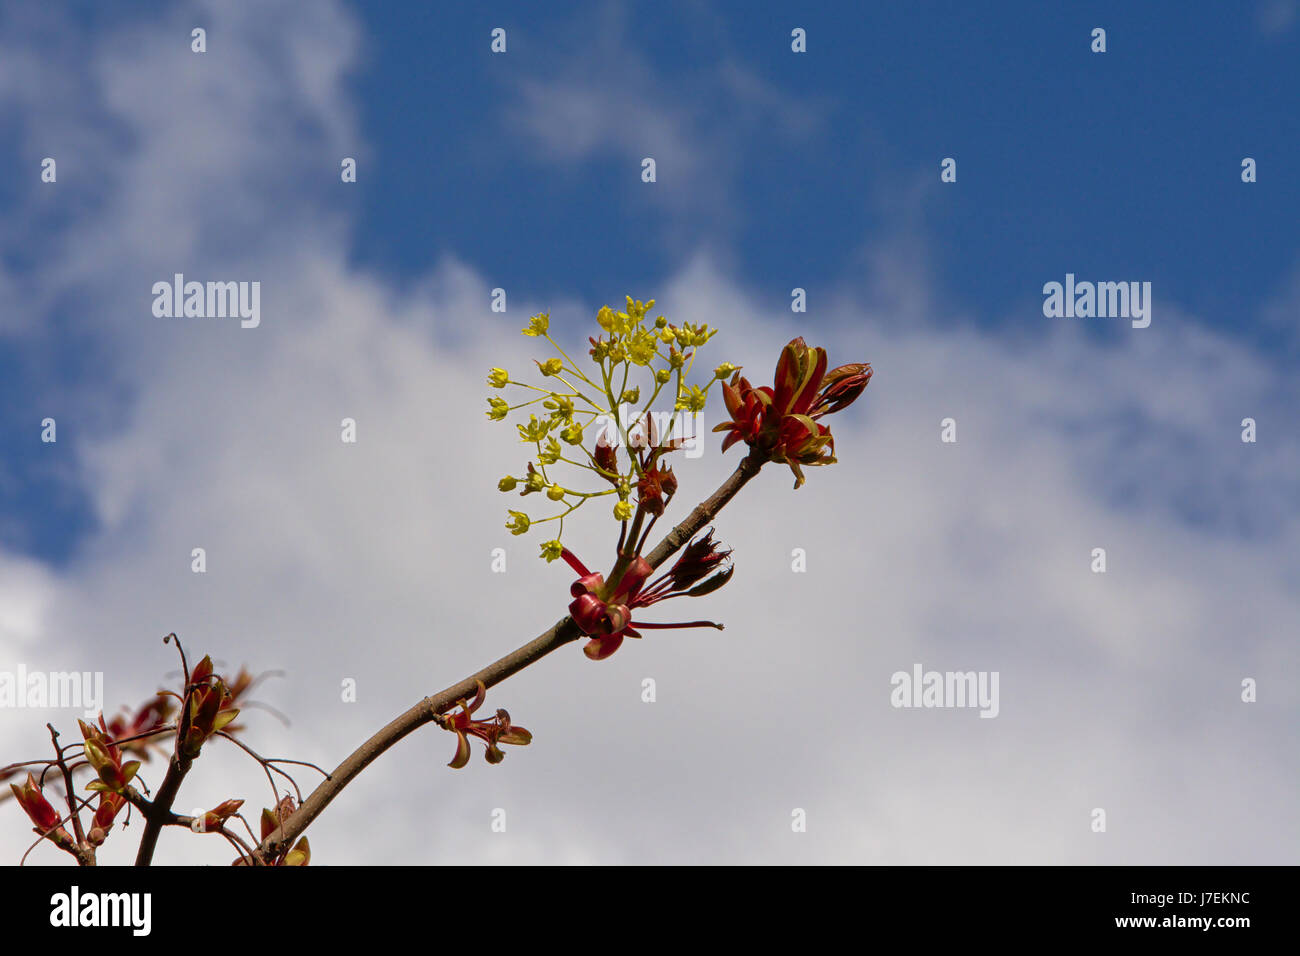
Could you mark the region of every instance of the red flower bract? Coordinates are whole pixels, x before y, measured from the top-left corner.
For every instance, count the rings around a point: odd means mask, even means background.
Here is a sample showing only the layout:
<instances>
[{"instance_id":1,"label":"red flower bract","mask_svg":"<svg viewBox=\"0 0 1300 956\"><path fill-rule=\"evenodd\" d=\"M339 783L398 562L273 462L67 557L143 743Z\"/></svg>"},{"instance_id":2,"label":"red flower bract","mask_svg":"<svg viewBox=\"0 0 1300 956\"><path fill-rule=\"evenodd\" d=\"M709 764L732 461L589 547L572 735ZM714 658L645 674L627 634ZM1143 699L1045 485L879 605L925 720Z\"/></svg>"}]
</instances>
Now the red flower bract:
<instances>
[{"instance_id":1,"label":"red flower bract","mask_svg":"<svg viewBox=\"0 0 1300 956\"><path fill-rule=\"evenodd\" d=\"M592 638L584 647L584 653L593 660L606 659L620 647L625 637L640 638L639 629L664 629L698 627L722 629L722 625L706 621L665 624L632 621L632 609L646 607L673 597L703 595L719 588L731 577L733 566L720 567L732 552L719 550L710 530L707 534L688 545L671 569L647 586L654 569L642 556L635 556L615 586L606 585L603 574L590 572L578 558L565 548L561 556L580 576L571 586L570 614L582 632Z\"/></svg>"},{"instance_id":2,"label":"red flower bract","mask_svg":"<svg viewBox=\"0 0 1300 956\"><path fill-rule=\"evenodd\" d=\"M460 711L442 715L439 722L444 728L457 734L457 749L452 761L447 765L457 770L465 766L470 758L469 736L474 736L486 744L485 759L492 764L500 763L505 756L497 744L526 745L532 741L532 734L524 728L513 724L507 711L499 708L491 719L477 719L472 716L482 705L486 696L486 687L482 681L476 681L476 695L472 701L459 700Z\"/></svg>"},{"instance_id":3,"label":"red flower bract","mask_svg":"<svg viewBox=\"0 0 1300 956\"><path fill-rule=\"evenodd\" d=\"M10 785L16 801L42 835L51 837L56 844L62 847L72 847L73 839L60 824L61 819L59 814L43 795L41 786L29 771L26 781L22 785L14 784Z\"/></svg>"},{"instance_id":4,"label":"red flower bract","mask_svg":"<svg viewBox=\"0 0 1300 956\"><path fill-rule=\"evenodd\" d=\"M795 489L805 482L800 465L821 465L835 463L834 441L828 427L816 420L847 407L860 395L870 380L873 371L868 363L844 365L827 372L827 355L823 348L810 348L800 336L785 346L777 363L774 386L755 388L737 372L723 387L724 402L732 419L715 427L714 431L727 431L722 447L723 452L741 439L768 460L788 464L796 478Z\"/></svg>"}]
</instances>

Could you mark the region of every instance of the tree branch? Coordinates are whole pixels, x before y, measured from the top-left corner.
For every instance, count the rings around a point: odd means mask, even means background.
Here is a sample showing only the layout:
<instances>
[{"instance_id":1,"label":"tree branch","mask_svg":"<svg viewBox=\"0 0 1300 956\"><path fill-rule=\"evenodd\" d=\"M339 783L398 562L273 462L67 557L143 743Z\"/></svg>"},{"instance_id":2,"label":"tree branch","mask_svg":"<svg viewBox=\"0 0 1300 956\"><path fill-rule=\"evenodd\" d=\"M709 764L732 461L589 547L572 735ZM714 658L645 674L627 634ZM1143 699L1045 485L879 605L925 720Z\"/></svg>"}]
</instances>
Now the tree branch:
<instances>
[{"instance_id":1,"label":"tree branch","mask_svg":"<svg viewBox=\"0 0 1300 956\"><path fill-rule=\"evenodd\" d=\"M571 617L566 616L533 640L456 684L422 700L377 732L341 763L280 826L263 840L252 854L259 863L273 859L290 846L348 784L379 756L410 733L453 707L458 700L473 698L479 681L490 688L557 649L584 636ZM697 534L738 492L760 470L765 459L751 452L721 486L666 535L646 559L656 569ZM163 803L160 798L153 803L155 807Z\"/></svg>"},{"instance_id":2,"label":"tree branch","mask_svg":"<svg viewBox=\"0 0 1300 956\"><path fill-rule=\"evenodd\" d=\"M150 866L158 838L164 826L173 821L175 815L170 810L193 760L179 753L179 751L171 757L164 779L152 802L136 805L145 819L145 827L138 849L135 866Z\"/></svg>"},{"instance_id":3,"label":"tree branch","mask_svg":"<svg viewBox=\"0 0 1300 956\"><path fill-rule=\"evenodd\" d=\"M164 637L164 643L175 641L182 663L182 668L185 685L181 700L174 751L169 760L168 767L162 782L150 803L139 808L145 819L145 826L138 849L135 866L150 866L160 832L173 815L171 809L183 781L191 767L193 758L184 752L183 743L191 726L190 701L194 689L191 685L191 673L181 644L174 632Z\"/></svg>"}]
</instances>

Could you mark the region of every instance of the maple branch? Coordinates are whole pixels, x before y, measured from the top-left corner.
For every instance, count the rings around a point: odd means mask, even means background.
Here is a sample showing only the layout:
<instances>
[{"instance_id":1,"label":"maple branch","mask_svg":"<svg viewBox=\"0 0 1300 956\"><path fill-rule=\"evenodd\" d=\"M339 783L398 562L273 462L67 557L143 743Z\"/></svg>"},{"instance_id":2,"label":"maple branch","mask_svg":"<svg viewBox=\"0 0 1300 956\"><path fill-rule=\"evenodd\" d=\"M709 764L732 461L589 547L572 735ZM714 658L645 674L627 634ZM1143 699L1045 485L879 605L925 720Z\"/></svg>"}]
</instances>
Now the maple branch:
<instances>
[{"instance_id":1,"label":"maple branch","mask_svg":"<svg viewBox=\"0 0 1300 956\"><path fill-rule=\"evenodd\" d=\"M474 674L435 694L424 698L373 735L342 762L279 827L265 838L252 853L257 862L272 860L289 847L341 792L344 788L381 754L422 725L432 722L462 699L473 698L479 682L490 688L561 647L584 636L571 617L566 616L537 637ZM765 459L751 451L722 485L667 534L646 558L652 567L658 567L689 541L759 472Z\"/></svg>"}]
</instances>

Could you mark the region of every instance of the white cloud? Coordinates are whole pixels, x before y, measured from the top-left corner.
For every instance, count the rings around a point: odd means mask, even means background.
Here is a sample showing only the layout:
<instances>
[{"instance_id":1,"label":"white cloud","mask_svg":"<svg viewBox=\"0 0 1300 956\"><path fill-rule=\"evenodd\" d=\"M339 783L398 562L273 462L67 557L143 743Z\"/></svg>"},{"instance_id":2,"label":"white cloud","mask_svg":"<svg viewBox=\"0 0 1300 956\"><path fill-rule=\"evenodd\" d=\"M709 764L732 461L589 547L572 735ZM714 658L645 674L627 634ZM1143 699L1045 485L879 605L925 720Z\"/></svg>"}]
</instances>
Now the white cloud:
<instances>
[{"instance_id":1,"label":"white cloud","mask_svg":"<svg viewBox=\"0 0 1300 956\"><path fill-rule=\"evenodd\" d=\"M1297 0L1265 0L1256 7L1256 26L1259 32L1265 36L1274 37L1288 32L1297 20Z\"/></svg>"},{"instance_id":2,"label":"white cloud","mask_svg":"<svg viewBox=\"0 0 1300 956\"><path fill-rule=\"evenodd\" d=\"M397 745L345 792L310 831L321 862L971 862L1274 863L1294 860L1296 669L1289 626L1297 617L1296 447L1271 428L1254 447L1236 438L1243 407L1275 422L1295 406L1294 386L1266 359L1171 316L1106 347L1045 319L1040 340L1009 345L994 334L914 321L933 292L896 276L889 301L914 304L903 317L846 283L815 317L790 315L698 258L656 296L671 318L723 325L709 350L766 380L781 344L796 333L830 346L833 361L872 360L877 378L855 408L832 420L841 464L813 471L801 491L774 465L717 522L739 568L733 583L688 611L727 622L726 632L658 633L595 665L570 646L490 693L536 736L501 766L449 771L450 736L428 729ZM528 639L564 612L569 571L535 560L537 537L510 538L495 479L521 465L511 428L482 417L487 367L525 368L535 342L515 334L528 312L545 307L573 340L579 303L512 302L508 317L488 312L487 282L453 259L408 293L347 266L342 227L305 186L277 196L293 212L255 230L288 177L264 179L274 155L336 154L354 135L349 109L333 92L358 43L345 18L306 35L234 19L211 31L239 69L160 84L143 78L188 68L166 23L105 40L93 58L111 124L128 132L104 199L67 233L68 256L37 275L49 297L73 279L103 305L96 336L131 397L115 427L69 440L100 523L58 577L17 555L0 555L0 648L105 673L109 698L134 705L175 662L161 635L175 629L191 652L288 671L259 694L295 720L288 730L253 712L248 741L261 751L332 764L398 711ZM140 282L176 271L257 272L266 287L261 328L152 319ZM1001 716L891 709L888 678L916 662L936 668L1001 672ZM197 808L237 795L266 804L261 772L240 754L215 749L201 760L181 803ZM0 712L0 743L13 758L43 754L43 715ZM679 466L683 499L697 501L735 464L711 451ZM593 564L612 548L611 523L593 514L573 526L570 544ZM182 834L163 841L167 860L223 862L224 847ZM25 830L6 810L0 854L21 854ZM255 59L252 46L290 38L294 54ZM358 420L359 444L343 445L337 427L344 416ZM1242 677L1260 680L1259 704L1237 701ZM939 420L958 418L958 444L939 443ZM1109 833L1088 832L1091 808L1108 809ZM1093 576L1088 553L1106 546L1110 571ZM190 573L190 548L207 548L208 574ZM507 548L509 573L490 573L490 550ZM792 808L808 810L809 833L790 833ZM807 549L808 574L790 573L792 548ZM358 680L358 703L339 703L342 679ZM642 678L657 679L658 703L640 702ZM495 807L508 810L507 834L489 831ZM108 843L111 861L130 857L121 833Z\"/></svg>"},{"instance_id":3,"label":"white cloud","mask_svg":"<svg viewBox=\"0 0 1300 956\"><path fill-rule=\"evenodd\" d=\"M0 553L0 646L8 656L19 657L41 637L47 636L45 623L56 588L52 575L38 563L17 556Z\"/></svg>"},{"instance_id":4,"label":"white cloud","mask_svg":"<svg viewBox=\"0 0 1300 956\"><path fill-rule=\"evenodd\" d=\"M747 150L792 143L804 148L821 131L829 114L829 103L784 92L741 63L726 58L715 67L680 75L656 68L651 57L638 46L619 7L610 6L559 42L564 51L539 68L527 69L512 79L503 115L506 130L530 147L520 156L523 161L538 159L554 164L577 165L613 158L624 165L630 182L637 182L646 156L656 160L656 187L643 195L679 213L708 209L710 226L719 230L733 212L727 199L734 173L744 163Z\"/></svg>"}]
</instances>

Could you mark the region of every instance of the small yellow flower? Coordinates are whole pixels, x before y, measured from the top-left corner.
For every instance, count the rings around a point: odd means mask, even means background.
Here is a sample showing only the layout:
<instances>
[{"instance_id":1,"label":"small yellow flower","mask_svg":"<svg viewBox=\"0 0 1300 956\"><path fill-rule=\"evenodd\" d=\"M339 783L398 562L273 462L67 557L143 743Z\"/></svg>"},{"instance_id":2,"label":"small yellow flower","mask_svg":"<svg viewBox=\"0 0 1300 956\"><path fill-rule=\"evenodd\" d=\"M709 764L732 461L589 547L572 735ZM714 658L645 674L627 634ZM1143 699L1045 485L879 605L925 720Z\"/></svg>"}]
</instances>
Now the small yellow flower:
<instances>
[{"instance_id":1,"label":"small yellow flower","mask_svg":"<svg viewBox=\"0 0 1300 956\"><path fill-rule=\"evenodd\" d=\"M528 327L522 330L523 334L531 337L544 336L549 330L549 313L539 313L530 318Z\"/></svg>"},{"instance_id":2,"label":"small yellow flower","mask_svg":"<svg viewBox=\"0 0 1300 956\"><path fill-rule=\"evenodd\" d=\"M498 486L498 490L502 492L511 492L518 484L517 479L512 476L506 476L499 481Z\"/></svg>"},{"instance_id":3,"label":"small yellow flower","mask_svg":"<svg viewBox=\"0 0 1300 956\"><path fill-rule=\"evenodd\" d=\"M581 444L583 437L582 426L577 423L573 423L561 431L561 438L567 443L571 445L577 445Z\"/></svg>"},{"instance_id":4,"label":"small yellow flower","mask_svg":"<svg viewBox=\"0 0 1300 956\"><path fill-rule=\"evenodd\" d=\"M511 520L507 522L505 526L512 534L517 536L523 534L528 531L531 523L529 518L525 513L511 510L507 512L511 516Z\"/></svg>"},{"instance_id":5,"label":"small yellow flower","mask_svg":"<svg viewBox=\"0 0 1300 956\"><path fill-rule=\"evenodd\" d=\"M619 501L614 505L613 513L616 520L625 521L631 517L632 513L632 508L629 502L625 501Z\"/></svg>"},{"instance_id":6,"label":"small yellow flower","mask_svg":"<svg viewBox=\"0 0 1300 956\"><path fill-rule=\"evenodd\" d=\"M716 333L716 329L710 330L706 324L697 326L690 323L684 323L676 332L676 341L684 347L703 345Z\"/></svg>"},{"instance_id":7,"label":"small yellow flower","mask_svg":"<svg viewBox=\"0 0 1300 956\"><path fill-rule=\"evenodd\" d=\"M654 359L656 352L656 338L654 334L644 330L640 330L629 338L627 346L628 356L634 364L641 366L648 365Z\"/></svg>"},{"instance_id":8,"label":"small yellow flower","mask_svg":"<svg viewBox=\"0 0 1300 956\"><path fill-rule=\"evenodd\" d=\"M537 362L538 366L543 376L552 376L557 375L562 371L563 367L562 360L556 357L552 357L544 362Z\"/></svg>"},{"instance_id":9,"label":"small yellow flower","mask_svg":"<svg viewBox=\"0 0 1300 956\"><path fill-rule=\"evenodd\" d=\"M529 473L525 482L526 489L525 494L532 492L541 492L546 486L545 480L540 472L534 471L530 468Z\"/></svg>"},{"instance_id":10,"label":"small yellow flower","mask_svg":"<svg viewBox=\"0 0 1300 956\"><path fill-rule=\"evenodd\" d=\"M490 369L490 372L487 381L490 386L496 388L504 388L508 383L508 374L505 369L497 368Z\"/></svg>"},{"instance_id":11,"label":"small yellow flower","mask_svg":"<svg viewBox=\"0 0 1300 956\"><path fill-rule=\"evenodd\" d=\"M562 556L563 546L558 539L542 543L541 548L541 557L545 559L548 563Z\"/></svg>"},{"instance_id":12,"label":"small yellow flower","mask_svg":"<svg viewBox=\"0 0 1300 956\"><path fill-rule=\"evenodd\" d=\"M684 362L683 354L674 347L670 348L669 361L670 367L675 370L679 369L683 366Z\"/></svg>"},{"instance_id":13,"label":"small yellow flower","mask_svg":"<svg viewBox=\"0 0 1300 956\"><path fill-rule=\"evenodd\" d=\"M632 320L639 323L644 317L646 313L652 309L655 303L654 298L645 303L631 298L630 296L626 296L627 312Z\"/></svg>"},{"instance_id":14,"label":"small yellow flower","mask_svg":"<svg viewBox=\"0 0 1300 956\"><path fill-rule=\"evenodd\" d=\"M706 401L706 396L699 386L691 386L687 388L683 388L679 393L675 408L677 410L701 411L705 407Z\"/></svg>"},{"instance_id":15,"label":"small yellow flower","mask_svg":"<svg viewBox=\"0 0 1300 956\"><path fill-rule=\"evenodd\" d=\"M488 398L490 409L486 414L491 420L498 421L504 419L507 415L509 411L509 405L505 400L494 397Z\"/></svg>"},{"instance_id":16,"label":"small yellow flower","mask_svg":"<svg viewBox=\"0 0 1300 956\"><path fill-rule=\"evenodd\" d=\"M558 485L552 484L547 490L547 497L553 501L561 501L564 497L566 493L565 489Z\"/></svg>"},{"instance_id":17,"label":"small yellow flower","mask_svg":"<svg viewBox=\"0 0 1300 956\"><path fill-rule=\"evenodd\" d=\"M539 442L546 437L550 430L552 424L550 420L540 421L535 415L530 417L529 423L525 425L521 424L517 425L521 440L525 442Z\"/></svg>"},{"instance_id":18,"label":"small yellow flower","mask_svg":"<svg viewBox=\"0 0 1300 956\"><path fill-rule=\"evenodd\" d=\"M724 380L731 376L740 368L729 362L725 362L717 367L714 371L715 378L719 380Z\"/></svg>"},{"instance_id":19,"label":"small yellow flower","mask_svg":"<svg viewBox=\"0 0 1300 956\"><path fill-rule=\"evenodd\" d=\"M655 381L660 385L667 384L671 377L671 371L668 369L660 369L655 372Z\"/></svg>"},{"instance_id":20,"label":"small yellow flower","mask_svg":"<svg viewBox=\"0 0 1300 956\"><path fill-rule=\"evenodd\" d=\"M618 400L620 404L636 405L639 401L639 387L633 387L624 391Z\"/></svg>"},{"instance_id":21,"label":"small yellow flower","mask_svg":"<svg viewBox=\"0 0 1300 956\"><path fill-rule=\"evenodd\" d=\"M552 437L547 439L545 446L538 452L538 461L544 465L550 465L558 461L561 455L561 449L558 442Z\"/></svg>"}]
</instances>

